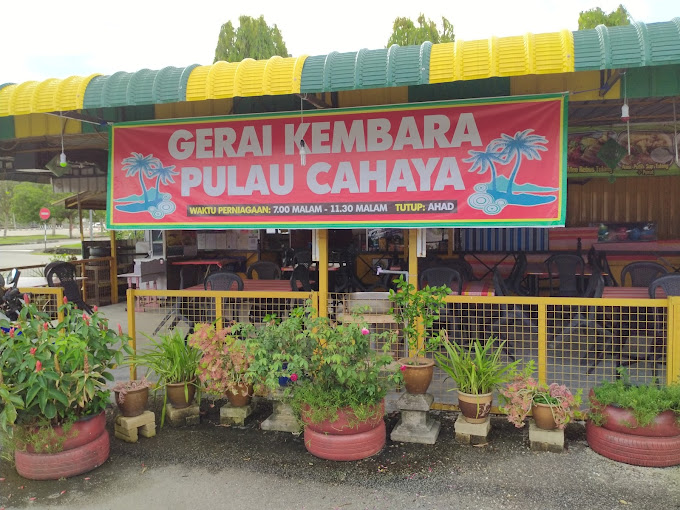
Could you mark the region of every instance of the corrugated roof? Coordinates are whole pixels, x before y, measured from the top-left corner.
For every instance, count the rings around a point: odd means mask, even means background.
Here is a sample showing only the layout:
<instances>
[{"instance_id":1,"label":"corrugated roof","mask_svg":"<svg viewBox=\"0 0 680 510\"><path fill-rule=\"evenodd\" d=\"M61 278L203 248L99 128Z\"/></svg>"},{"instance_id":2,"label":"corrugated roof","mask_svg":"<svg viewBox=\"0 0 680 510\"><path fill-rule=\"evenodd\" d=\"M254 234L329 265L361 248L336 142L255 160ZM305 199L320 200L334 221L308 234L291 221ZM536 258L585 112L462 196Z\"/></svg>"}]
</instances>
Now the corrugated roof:
<instances>
[{"instance_id":1,"label":"corrugated roof","mask_svg":"<svg viewBox=\"0 0 680 510\"><path fill-rule=\"evenodd\" d=\"M299 93L302 71L307 55L295 58L286 58L275 56L267 60L260 60L246 59L240 62L232 63L221 61L209 66L199 66L191 74L187 87L186 100L191 101L200 101L208 99L215 99Z\"/></svg>"},{"instance_id":2,"label":"corrugated roof","mask_svg":"<svg viewBox=\"0 0 680 510\"><path fill-rule=\"evenodd\" d=\"M195 64L184 68L168 67L157 71L145 69L133 73L119 72L109 76L99 76L92 80L85 93L84 108L96 108L178 102L186 100L187 83L192 70L198 66Z\"/></svg>"},{"instance_id":3,"label":"corrugated roof","mask_svg":"<svg viewBox=\"0 0 680 510\"><path fill-rule=\"evenodd\" d=\"M87 77L74 76L61 80L55 78L39 82L31 81L10 85L0 88L0 116L18 115L36 113L77 110L82 109L85 92L88 84L98 75L94 74Z\"/></svg>"},{"instance_id":4,"label":"corrugated roof","mask_svg":"<svg viewBox=\"0 0 680 510\"><path fill-rule=\"evenodd\" d=\"M601 25L594 29L574 32L575 71L667 65L680 63L680 18L676 17L670 21L646 24L638 21L626 26L608 27Z\"/></svg>"},{"instance_id":5,"label":"corrugated roof","mask_svg":"<svg viewBox=\"0 0 680 510\"><path fill-rule=\"evenodd\" d=\"M236 63L218 62L209 66L169 67L156 71L146 69L133 73L116 73L110 76L71 77L64 80L53 79L0 86L0 117L23 114L95 108L144 105L226 98L374 89L517 76L566 73L579 71L672 65L680 63L680 17L667 22L646 24L637 22L623 27L598 27L592 30L538 34L439 44L424 43L420 45L382 49L293 58L274 57L259 61L248 59Z\"/></svg>"},{"instance_id":6,"label":"corrugated roof","mask_svg":"<svg viewBox=\"0 0 680 510\"><path fill-rule=\"evenodd\" d=\"M302 72L301 92L326 92L346 90L380 88L398 86L418 85L428 83L430 55L432 43L426 42L420 45L401 47L395 44L388 49L371 50L365 49L355 52L338 53L309 57L306 62Z\"/></svg>"}]
</instances>

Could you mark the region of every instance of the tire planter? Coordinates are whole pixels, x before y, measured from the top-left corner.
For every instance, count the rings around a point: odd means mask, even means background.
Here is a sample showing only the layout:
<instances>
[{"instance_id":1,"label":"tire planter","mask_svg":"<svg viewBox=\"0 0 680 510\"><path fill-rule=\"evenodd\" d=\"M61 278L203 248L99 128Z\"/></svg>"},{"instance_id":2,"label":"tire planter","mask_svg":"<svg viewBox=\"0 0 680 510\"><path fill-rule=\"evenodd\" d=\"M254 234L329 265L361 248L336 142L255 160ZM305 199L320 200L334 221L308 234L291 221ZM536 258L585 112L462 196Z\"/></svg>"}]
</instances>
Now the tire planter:
<instances>
[{"instance_id":1,"label":"tire planter","mask_svg":"<svg viewBox=\"0 0 680 510\"><path fill-rule=\"evenodd\" d=\"M458 391L458 404L464 419L468 422L476 424L483 423L485 422L490 412L493 397L492 393L482 394L469 394Z\"/></svg>"},{"instance_id":2,"label":"tire planter","mask_svg":"<svg viewBox=\"0 0 680 510\"><path fill-rule=\"evenodd\" d=\"M106 419L105 412L103 411L96 415L88 416L80 419L73 423L66 432L61 426L54 427L53 431L55 435L66 438L60 447L61 451L75 449L91 442L98 437L105 431L106 423ZM35 453L35 448L31 443L26 446L26 452L31 453ZM53 446L57 444L57 440L50 441Z\"/></svg>"},{"instance_id":3,"label":"tire planter","mask_svg":"<svg viewBox=\"0 0 680 510\"><path fill-rule=\"evenodd\" d=\"M339 410L337 420L318 423L311 423L309 419L309 410L302 410L301 420L305 423L304 440L306 449L313 455L327 460L348 461L364 459L376 454L384 447L386 440L386 429L384 419L384 401L376 406L376 412L366 420L359 422L351 409L345 409Z\"/></svg>"},{"instance_id":4,"label":"tire planter","mask_svg":"<svg viewBox=\"0 0 680 510\"><path fill-rule=\"evenodd\" d=\"M100 435L90 442L71 449L55 453L32 453L25 451L15 451L15 463L18 474L25 478L36 480L56 480L81 474L88 472L103 464L108 459L110 450L110 443L108 431L104 430Z\"/></svg>"},{"instance_id":5,"label":"tire planter","mask_svg":"<svg viewBox=\"0 0 680 510\"><path fill-rule=\"evenodd\" d=\"M179 409L188 407L193 402L196 391L196 386L194 385L194 381L188 382L188 400L185 396L185 383L174 383L166 385L166 389L168 401L175 409Z\"/></svg>"},{"instance_id":6,"label":"tire planter","mask_svg":"<svg viewBox=\"0 0 680 510\"><path fill-rule=\"evenodd\" d=\"M115 401L121 413L124 417L132 417L141 415L146 410L147 402L148 402L149 388L142 388L135 390L128 390L122 403L119 398L119 392L115 392Z\"/></svg>"},{"instance_id":7,"label":"tire planter","mask_svg":"<svg viewBox=\"0 0 680 510\"><path fill-rule=\"evenodd\" d=\"M642 427L638 426L633 414L629 409L608 405L598 410L603 416L602 427L612 431L630 435L636 435L652 437L665 437L680 436L680 427L677 423L677 418L673 411L666 411L657 415L653 422L646 426Z\"/></svg>"},{"instance_id":8,"label":"tire planter","mask_svg":"<svg viewBox=\"0 0 680 510\"><path fill-rule=\"evenodd\" d=\"M314 456L328 460L343 461L360 460L374 455L383 449L386 441L386 430L384 420L377 427L369 431L355 434L334 435L317 432L306 427L304 434L305 447Z\"/></svg>"},{"instance_id":9,"label":"tire planter","mask_svg":"<svg viewBox=\"0 0 680 510\"><path fill-rule=\"evenodd\" d=\"M637 435L618 432L602 427L594 425L590 420L586 422L586 438L591 449L600 455L616 461L639 466L652 467L666 467L680 465L680 436L676 435L668 437Z\"/></svg>"},{"instance_id":10,"label":"tire planter","mask_svg":"<svg viewBox=\"0 0 680 510\"><path fill-rule=\"evenodd\" d=\"M407 358L397 360L401 365L405 388L408 393L415 394L425 394L433 378L434 366L434 361L430 359L421 357L415 358ZM415 362L418 364L413 364Z\"/></svg>"}]
</instances>

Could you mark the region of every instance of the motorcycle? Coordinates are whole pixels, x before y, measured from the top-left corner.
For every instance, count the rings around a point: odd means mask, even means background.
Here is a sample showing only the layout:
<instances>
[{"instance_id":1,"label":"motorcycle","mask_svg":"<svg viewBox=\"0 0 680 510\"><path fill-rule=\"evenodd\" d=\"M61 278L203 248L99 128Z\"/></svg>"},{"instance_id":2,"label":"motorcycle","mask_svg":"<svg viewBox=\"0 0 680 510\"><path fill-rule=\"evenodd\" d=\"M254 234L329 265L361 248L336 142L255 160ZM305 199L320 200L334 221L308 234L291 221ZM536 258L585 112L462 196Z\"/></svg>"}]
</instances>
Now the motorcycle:
<instances>
[{"instance_id":1,"label":"motorcycle","mask_svg":"<svg viewBox=\"0 0 680 510\"><path fill-rule=\"evenodd\" d=\"M0 273L0 321L4 319L10 321L17 321L23 305L23 301L20 296L20 292L18 288L18 284L20 273L17 269L12 269L6 280ZM5 287L7 285L12 287Z\"/></svg>"}]
</instances>

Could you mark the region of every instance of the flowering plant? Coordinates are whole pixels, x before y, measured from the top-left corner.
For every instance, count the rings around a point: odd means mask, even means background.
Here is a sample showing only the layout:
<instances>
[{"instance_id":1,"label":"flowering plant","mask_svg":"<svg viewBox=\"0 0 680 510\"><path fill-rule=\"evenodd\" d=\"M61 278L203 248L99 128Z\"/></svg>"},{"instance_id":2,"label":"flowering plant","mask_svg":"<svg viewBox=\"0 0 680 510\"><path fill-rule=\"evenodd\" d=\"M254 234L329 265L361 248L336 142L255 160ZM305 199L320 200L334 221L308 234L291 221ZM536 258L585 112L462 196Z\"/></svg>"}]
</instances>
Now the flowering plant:
<instances>
[{"instance_id":1,"label":"flowering plant","mask_svg":"<svg viewBox=\"0 0 680 510\"><path fill-rule=\"evenodd\" d=\"M114 377L109 371L114 365L122 363L124 352L130 352L127 335L122 334L120 325L117 332L108 328L108 322L95 307L92 316L82 312L64 298L64 303L59 308L60 321L52 321L49 315L39 310L26 294L25 303L16 322L0 320L0 429L11 436L15 425L25 429L38 426L52 427L72 422L81 417L99 413L105 408L110 398L110 391L106 385L106 380L113 381Z\"/></svg>"},{"instance_id":2,"label":"flowering plant","mask_svg":"<svg viewBox=\"0 0 680 510\"><path fill-rule=\"evenodd\" d=\"M135 380L120 381L116 382L112 389L116 393L118 393L118 401L120 404L124 403L127 393L133 391L139 390L152 387L152 383L144 375L141 379Z\"/></svg>"},{"instance_id":3,"label":"flowering plant","mask_svg":"<svg viewBox=\"0 0 680 510\"><path fill-rule=\"evenodd\" d=\"M518 428L524 427L524 421L534 404L545 404L550 406L554 420L558 428L563 429L574 417L575 409L581 404L581 389L574 396L566 386L553 383L549 385L539 382L532 377L534 367L533 360L522 373L517 374L515 378L500 390L501 410L507 413L508 420Z\"/></svg>"},{"instance_id":4,"label":"flowering plant","mask_svg":"<svg viewBox=\"0 0 680 510\"><path fill-rule=\"evenodd\" d=\"M286 321L291 320L301 327L295 337L296 353L288 358L288 369L298 377L292 396L292 406L299 414L304 407L306 414L312 422L337 419L337 413L340 408L350 408L358 418L374 414L389 388L402 374L385 370L393 361L392 355L388 354L391 344L395 339L391 332L376 334L370 331L359 315L339 324L325 317L318 317L309 304L304 308L295 309ZM382 353L372 348L382 343Z\"/></svg>"},{"instance_id":5,"label":"flowering plant","mask_svg":"<svg viewBox=\"0 0 680 510\"><path fill-rule=\"evenodd\" d=\"M193 334L189 338L189 345L201 351L201 356L197 372L200 381L207 392L214 395L223 396L228 392L248 394L247 385L251 384L253 378L247 370L253 358L252 352L242 333L245 327L239 324L235 324L218 330L213 324L199 324Z\"/></svg>"}]
</instances>

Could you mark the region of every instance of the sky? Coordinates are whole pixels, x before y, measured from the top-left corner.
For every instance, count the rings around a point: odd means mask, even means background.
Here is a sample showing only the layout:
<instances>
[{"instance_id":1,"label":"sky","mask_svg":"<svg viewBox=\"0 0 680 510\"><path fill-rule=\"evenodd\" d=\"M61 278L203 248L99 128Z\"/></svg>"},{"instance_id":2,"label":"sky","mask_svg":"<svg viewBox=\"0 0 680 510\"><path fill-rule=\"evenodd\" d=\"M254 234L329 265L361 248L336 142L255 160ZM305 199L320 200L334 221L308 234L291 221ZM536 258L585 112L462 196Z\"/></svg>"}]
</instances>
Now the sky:
<instances>
[{"instance_id":1,"label":"sky","mask_svg":"<svg viewBox=\"0 0 680 510\"><path fill-rule=\"evenodd\" d=\"M579 11L600 7L607 13L615 9L622 0L444 0L390 0L342 0L335 2L288 2L281 0L249 0L243 4L232 0L194 0L190 1L122 0L105 3L80 0L6 0L0 9L3 21L0 31L0 84L88 75L95 73L108 75L119 71L134 72L145 68L156 70L169 66L184 67L192 64L211 65L221 25L230 20L237 26L239 15L264 16L267 23L279 27L291 56L327 54L332 51L344 52L386 47L395 17L407 17L415 20L421 12L441 26L441 16L452 22L456 40L474 40L534 33L556 32L562 29L577 30ZM650 23L680 18L680 3L676 0L626 0L624 4L635 20Z\"/></svg>"}]
</instances>

